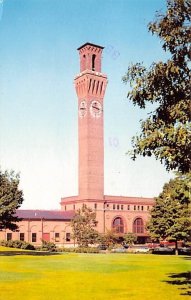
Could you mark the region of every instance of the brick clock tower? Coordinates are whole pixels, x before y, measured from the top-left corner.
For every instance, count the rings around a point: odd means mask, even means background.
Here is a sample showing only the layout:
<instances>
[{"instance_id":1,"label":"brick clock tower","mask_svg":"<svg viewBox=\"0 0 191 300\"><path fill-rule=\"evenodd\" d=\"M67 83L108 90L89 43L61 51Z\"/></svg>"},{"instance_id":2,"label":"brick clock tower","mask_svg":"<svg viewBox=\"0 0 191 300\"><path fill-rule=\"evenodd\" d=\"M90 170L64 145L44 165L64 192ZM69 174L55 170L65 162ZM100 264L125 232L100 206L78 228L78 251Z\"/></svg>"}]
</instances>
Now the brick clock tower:
<instances>
[{"instance_id":1,"label":"brick clock tower","mask_svg":"<svg viewBox=\"0 0 191 300\"><path fill-rule=\"evenodd\" d=\"M79 148L79 198L84 200L103 199L104 193L104 153L103 116L103 100L107 83L107 76L101 73L101 58L103 47L88 43L78 48L80 59L80 74L75 79L75 86L78 99L78 126Z\"/></svg>"},{"instance_id":2,"label":"brick clock tower","mask_svg":"<svg viewBox=\"0 0 191 300\"><path fill-rule=\"evenodd\" d=\"M99 210L99 207L103 207L104 200L104 118L104 108L103 110L104 102L104 96L107 84L107 76L101 72L102 52L104 47L90 43L86 43L78 48L80 59L80 73L74 78L75 87L78 99L78 170L78 196L74 196L61 199L61 206L62 210L78 209L84 204L93 209ZM100 230L103 231L103 221L100 224ZM103 213L103 208L100 210L101 216Z\"/></svg>"}]
</instances>

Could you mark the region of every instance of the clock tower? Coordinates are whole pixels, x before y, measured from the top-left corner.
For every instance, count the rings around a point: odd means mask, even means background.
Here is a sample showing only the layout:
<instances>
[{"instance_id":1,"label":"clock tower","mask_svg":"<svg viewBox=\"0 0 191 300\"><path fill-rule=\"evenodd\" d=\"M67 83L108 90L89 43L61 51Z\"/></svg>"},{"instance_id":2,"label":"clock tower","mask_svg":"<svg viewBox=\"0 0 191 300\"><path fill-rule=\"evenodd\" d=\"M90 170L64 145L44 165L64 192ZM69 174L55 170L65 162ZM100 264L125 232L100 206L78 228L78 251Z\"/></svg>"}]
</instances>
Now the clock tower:
<instances>
[{"instance_id":1,"label":"clock tower","mask_svg":"<svg viewBox=\"0 0 191 300\"><path fill-rule=\"evenodd\" d=\"M78 181L79 191L78 198L82 200L103 200L104 196L104 145L103 124L104 120L103 113L103 100L107 83L107 76L101 72L101 63L103 47L91 43L87 43L76 49L79 51L80 59L80 72L76 77L74 81L77 95L78 97L78 129L79 151Z\"/></svg>"}]
</instances>

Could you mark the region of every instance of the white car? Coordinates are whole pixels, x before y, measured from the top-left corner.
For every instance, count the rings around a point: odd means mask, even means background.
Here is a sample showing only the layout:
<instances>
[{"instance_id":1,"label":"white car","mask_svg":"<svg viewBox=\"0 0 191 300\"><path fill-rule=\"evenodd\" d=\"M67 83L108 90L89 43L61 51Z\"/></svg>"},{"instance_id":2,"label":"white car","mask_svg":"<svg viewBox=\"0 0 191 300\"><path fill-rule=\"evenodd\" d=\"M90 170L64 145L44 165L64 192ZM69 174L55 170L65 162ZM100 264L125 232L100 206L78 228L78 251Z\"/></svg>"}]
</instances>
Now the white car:
<instances>
[{"instance_id":1,"label":"white car","mask_svg":"<svg viewBox=\"0 0 191 300\"><path fill-rule=\"evenodd\" d=\"M140 245L133 245L128 248L128 252L135 253L149 253L150 249L146 246Z\"/></svg>"}]
</instances>

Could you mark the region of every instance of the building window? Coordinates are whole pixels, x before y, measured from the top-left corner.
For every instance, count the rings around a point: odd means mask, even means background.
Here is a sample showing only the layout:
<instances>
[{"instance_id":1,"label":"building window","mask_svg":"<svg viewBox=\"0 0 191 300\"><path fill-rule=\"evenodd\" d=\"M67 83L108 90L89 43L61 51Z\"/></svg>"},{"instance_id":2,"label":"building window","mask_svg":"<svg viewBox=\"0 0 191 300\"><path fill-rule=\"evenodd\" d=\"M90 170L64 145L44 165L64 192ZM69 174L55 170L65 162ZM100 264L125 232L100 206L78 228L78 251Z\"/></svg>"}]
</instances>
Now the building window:
<instances>
[{"instance_id":1,"label":"building window","mask_svg":"<svg viewBox=\"0 0 191 300\"><path fill-rule=\"evenodd\" d=\"M128 205L127 208L127 210L130 210L130 205Z\"/></svg>"},{"instance_id":2,"label":"building window","mask_svg":"<svg viewBox=\"0 0 191 300\"><path fill-rule=\"evenodd\" d=\"M114 219L113 224L112 226L115 232L118 233L124 233L124 226L122 218L118 217Z\"/></svg>"},{"instance_id":3,"label":"building window","mask_svg":"<svg viewBox=\"0 0 191 300\"><path fill-rule=\"evenodd\" d=\"M107 204L107 208L109 208L109 204Z\"/></svg>"},{"instance_id":4,"label":"building window","mask_svg":"<svg viewBox=\"0 0 191 300\"><path fill-rule=\"evenodd\" d=\"M121 210L123 210L123 205L121 205Z\"/></svg>"},{"instance_id":5,"label":"building window","mask_svg":"<svg viewBox=\"0 0 191 300\"><path fill-rule=\"evenodd\" d=\"M144 210L144 206L141 206L141 210L143 211Z\"/></svg>"},{"instance_id":6,"label":"building window","mask_svg":"<svg viewBox=\"0 0 191 300\"><path fill-rule=\"evenodd\" d=\"M73 206L73 210L75 210L75 203Z\"/></svg>"},{"instance_id":7,"label":"building window","mask_svg":"<svg viewBox=\"0 0 191 300\"><path fill-rule=\"evenodd\" d=\"M94 53L92 56L92 71L95 71L95 63L96 55Z\"/></svg>"},{"instance_id":8,"label":"building window","mask_svg":"<svg viewBox=\"0 0 191 300\"><path fill-rule=\"evenodd\" d=\"M97 204L95 202L94 207L95 211L97 208Z\"/></svg>"},{"instance_id":9,"label":"building window","mask_svg":"<svg viewBox=\"0 0 191 300\"><path fill-rule=\"evenodd\" d=\"M149 208L151 207L147 206L147 210L149 210Z\"/></svg>"},{"instance_id":10,"label":"building window","mask_svg":"<svg viewBox=\"0 0 191 300\"><path fill-rule=\"evenodd\" d=\"M60 240L60 233L55 233L55 242L59 242Z\"/></svg>"},{"instance_id":11,"label":"building window","mask_svg":"<svg viewBox=\"0 0 191 300\"><path fill-rule=\"evenodd\" d=\"M134 205L134 210L136 210L136 205Z\"/></svg>"},{"instance_id":12,"label":"building window","mask_svg":"<svg viewBox=\"0 0 191 300\"><path fill-rule=\"evenodd\" d=\"M36 233L32 233L32 242L36 242L37 240L37 234Z\"/></svg>"},{"instance_id":13,"label":"building window","mask_svg":"<svg viewBox=\"0 0 191 300\"><path fill-rule=\"evenodd\" d=\"M113 208L115 211L115 204L113 204Z\"/></svg>"},{"instance_id":14,"label":"building window","mask_svg":"<svg viewBox=\"0 0 191 300\"><path fill-rule=\"evenodd\" d=\"M65 212L67 210L67 206L65 204Z\"/></svg>"},{"instance_id":15,"label":"building window","mask_svg":"<svg viewBox=\"0 0 191 300\"><path fill-rule=\"evenodd\" d=\"M137 209L140 210L140 206L138 205Z\"/></svg>"},{"instance_id":16,"label":"building window","mask_svg":"<svg viewBox=\"0 0 191 300\"><path fill-rule=\"evenodd\" d=\"M24 233L20 233L20 241L24 241L25 238Z\"/></svg>"},{"instance_id":17,"label":"building window","mask_svg":"<svg viewBox=\"0 0 191 300\"><path fill-rule=\"evenodd\" d=\"M133 224L133 233L139 234L137 233L144 233L144 224L142 218L139 218L135 219L135 220Z\"/></svg>"},{"instance_id":18,"label":"building window","mask_svg":"<svg viewBox=\"0 0 191 300\"><path fill-rule=\"evenodd\" d=\"M71 238L70 233L66 233L66 242L70 242Z\"/></svg>"},{"instance_id":19,"label":"building window","mask_svg":"<svg viewBox=\"0 0 191 300\"><path fill-rule=\"evenodd\" d=\"M7 233L7 241L12 240L12 233Z\"/></svg>"},{"instance_id":20,"label":"building window","mask_svg":"<svg viewBox=\"0 0 191 300\"><path fill-rule=\"evenodd\" d=\"M120 206L118 204L117 206L117 210L119 210Z\"/></svg>"}]
</instances>

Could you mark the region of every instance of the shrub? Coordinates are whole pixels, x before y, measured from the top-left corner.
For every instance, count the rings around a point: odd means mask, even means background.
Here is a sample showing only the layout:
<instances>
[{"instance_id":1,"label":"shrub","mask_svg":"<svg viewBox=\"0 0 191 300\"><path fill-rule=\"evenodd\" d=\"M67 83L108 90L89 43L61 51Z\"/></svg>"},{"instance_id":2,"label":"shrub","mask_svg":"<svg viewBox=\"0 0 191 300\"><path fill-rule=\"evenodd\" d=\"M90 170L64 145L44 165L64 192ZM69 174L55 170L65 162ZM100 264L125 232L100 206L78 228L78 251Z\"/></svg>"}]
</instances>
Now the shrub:
<instances>
[{"instance_id":1,"label":"shrub","mask_svg":"<svg viewBox=\"0 0 191 300\"><path fill-rule=\"evenodd\" d=\"M74 251L77 253L99 253L99 249L95 247L77 247L79 248L74 248Z\"/></svg>"},{"instance_id":2,"label":"shrub","mask_svg":"<svg viewBox=\"0 0 191 300\"><path fill-rule=\"evenodd\" d=\"M47 242L49 241L42 240L42 245L39 249L39 250L53 252L57 251L56 245L52 242Z\"/></svg>"},{"instance_id":3,"label":"shrub","mask_svg":"<svg viewBox=\"0 0 191 300\"><path fill-rule=\"evenodd\" d=\"M7 240L2 240L1 242L0 240L0 245L3 246L7 247L16 248L28 250L35 250L35 247L31 244L27 242L18 240L13 240L5 241Z\"/></svg>"}]
</instances>

